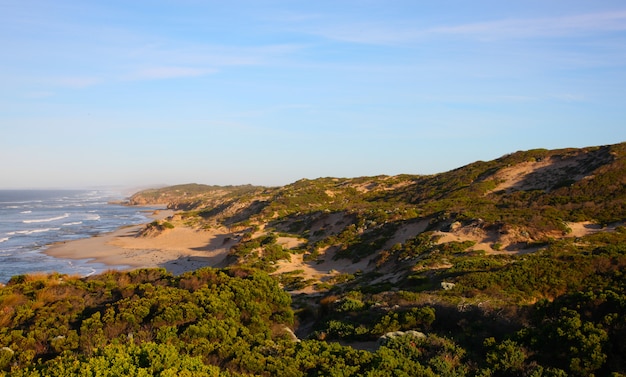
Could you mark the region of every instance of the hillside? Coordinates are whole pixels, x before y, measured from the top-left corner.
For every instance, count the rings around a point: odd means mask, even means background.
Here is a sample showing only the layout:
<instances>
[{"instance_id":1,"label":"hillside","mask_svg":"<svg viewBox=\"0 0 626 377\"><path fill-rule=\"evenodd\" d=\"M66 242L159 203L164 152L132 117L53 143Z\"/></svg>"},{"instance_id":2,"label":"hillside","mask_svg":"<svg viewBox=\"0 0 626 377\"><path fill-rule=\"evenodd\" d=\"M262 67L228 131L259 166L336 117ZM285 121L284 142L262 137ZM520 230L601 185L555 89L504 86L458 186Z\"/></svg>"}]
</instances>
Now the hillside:
<instances>
[{"instance_id":1,"label":"hillside","mask_svg":"<svg viewBox=\"0 0 626 377\"><path fill-rule=\"evenodd\" d=\"M279 266L279 271L294 273L278 254L250 252L251 241L273 236L276 242L297 247L289 253L292 261L309 262L298 264L306 270L302 277L307 281L313 277L309 267L314 264L317 270L332 270L354 273L357 265L360 272L395 273L387 278L398 282L400 271L412 276L416 265L451 265L441 251L449 248L467 253L517 255L544 249L560 239L571 239L601 231L612 231L626 219L626 184L625 144L583 149L537 150L514 153L489 162L479 161L446 173L427 176L389 176L303 180L278 188L193 186L198 189L191 194L180 186L138 193L131 198L132 203L149 203L167 198L171 209L187 208L172 224L200 228L221 227L240 243L233 249L231 261L261 267L270 272ZM341 259L350 271L341 271Z\"/></svg>"},{"instance_id":2,"label":"hillside","mask_svg":"<svg viewBox=\"0 0 626 377\"><path fill-rule=\"evenodd\" d=\"M613 145L575 149L519 151L488 162L479 161L442 174L306 179L281 187L183 185L139 192L129 199L129 204L166 204L177 211L173 217L147 225L141 236L156 239L181 228L215 232L231 246L218 269L206 268L177 277L160 270L143 270L81 279L57 277L15 277L0 293L0 369L13 370L10 375L33 375L38 368L56 376L76 365L98 369L96 360L122 368L114 362L120 355L137 368L138 360L176 354L186 357L175 373L196 369L207 375L232 374L313 376L326 375L562 376L626 375L626 204L626 143ZM228 297L236 298L235 323L217 310ZM88 343L86 323L96 316L99 321L98 344ZM49 317L49 306L64 307L65 316ZM173 375L155 367L146 375ZM73 300L83 309L69 310ZM221 335L214 334L207 326L221 329ZM242 291L241 284L253 284ZM170 310L162 304L172 301Z\"/></svg>"}]
</instances>

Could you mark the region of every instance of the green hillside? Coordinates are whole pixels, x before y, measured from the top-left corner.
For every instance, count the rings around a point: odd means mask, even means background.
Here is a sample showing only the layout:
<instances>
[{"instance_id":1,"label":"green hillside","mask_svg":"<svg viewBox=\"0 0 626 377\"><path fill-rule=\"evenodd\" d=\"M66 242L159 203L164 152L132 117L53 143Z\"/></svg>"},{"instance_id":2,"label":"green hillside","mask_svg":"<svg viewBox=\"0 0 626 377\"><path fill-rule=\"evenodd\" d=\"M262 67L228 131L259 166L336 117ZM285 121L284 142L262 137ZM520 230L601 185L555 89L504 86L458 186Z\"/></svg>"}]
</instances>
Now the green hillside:
<instances>
[{"instance_id":1,"label":"green hillside","mask_svg":"<svg viewBox=\"0 0 626 377\"><path fill-rule=\"evenodd\" d=\"M0 369L8 376L150 376L201 375L326 376L626 376L626 147L625 143L590 148L515 152L490 162L479 161L442 174L306 179L281 187L183 185L139 192L129 199L131 204L166 203L178 213L167 220L168 227L223 229L236 244L230 249L227 268L205 268L176 277L161 269L110 273L84 278L61 276L15 276L0 293ZM168 231L158 223L149 225L154 232Z\"/></svg>"}]
</instances>

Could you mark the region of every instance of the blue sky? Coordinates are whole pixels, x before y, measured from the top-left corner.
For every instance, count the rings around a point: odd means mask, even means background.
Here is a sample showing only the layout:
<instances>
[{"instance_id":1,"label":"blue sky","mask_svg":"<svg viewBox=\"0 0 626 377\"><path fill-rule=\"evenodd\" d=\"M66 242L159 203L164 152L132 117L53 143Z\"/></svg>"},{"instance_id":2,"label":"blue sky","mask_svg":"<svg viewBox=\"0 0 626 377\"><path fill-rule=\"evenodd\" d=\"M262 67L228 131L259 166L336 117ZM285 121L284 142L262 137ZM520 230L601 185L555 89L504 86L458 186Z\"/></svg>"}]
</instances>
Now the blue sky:
<instances>
[{"instance_id":1,"label":"blue sky","mask_svg":"<svg viewBox=\"0 0 626 377\"><path fill-rule=\"evenodd\" d=\"M0 0L0 188L122 186L190 183L283 185L302 178L438 173L478 160L489 160L517 150L592 146L626 142L626 3L622 1L533 0L523 1L404 1L396 0L374 1L234 1L166 0L134 1Z\"/></svg>"}]
</instances>

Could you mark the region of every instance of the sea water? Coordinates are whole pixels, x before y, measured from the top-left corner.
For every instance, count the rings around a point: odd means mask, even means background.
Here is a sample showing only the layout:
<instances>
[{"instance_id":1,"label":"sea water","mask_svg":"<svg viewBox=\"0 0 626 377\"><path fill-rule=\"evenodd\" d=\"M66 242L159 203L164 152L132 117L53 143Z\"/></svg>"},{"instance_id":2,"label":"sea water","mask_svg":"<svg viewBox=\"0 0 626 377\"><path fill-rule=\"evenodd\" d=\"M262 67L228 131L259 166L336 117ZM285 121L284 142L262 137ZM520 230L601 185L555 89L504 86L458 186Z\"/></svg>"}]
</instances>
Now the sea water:
<instances>
[{"instance_id":1,"label":"sea water","mask_svg":"<svg viewBox=\"0 0 626 377\"><path fill-rule=\"evenodd\" d=\"M58 272L68 274L85 276L103 271L113 267L85 260L75 260L56 258L47 255L43 252L50 245L57 242L75 240L113 231L119 227L150 222L149 216L153 211L163 207L133 207L109 203L123 199L123 195L119 192L100 190L0 190L0 283L6 283L12 276L21 274Z\"/></svg>"}]
</instances>

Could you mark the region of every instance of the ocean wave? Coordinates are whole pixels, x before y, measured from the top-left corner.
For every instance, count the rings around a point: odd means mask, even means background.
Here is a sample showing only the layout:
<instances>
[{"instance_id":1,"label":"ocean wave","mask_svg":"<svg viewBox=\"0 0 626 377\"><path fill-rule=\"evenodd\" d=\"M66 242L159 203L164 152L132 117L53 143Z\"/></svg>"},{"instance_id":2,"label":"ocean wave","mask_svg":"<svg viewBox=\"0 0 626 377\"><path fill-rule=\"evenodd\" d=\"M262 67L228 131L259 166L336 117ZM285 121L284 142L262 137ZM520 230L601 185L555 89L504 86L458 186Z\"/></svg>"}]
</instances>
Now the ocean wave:
<instances>
[{"instance_id":1,"label":"ocean wave","mask_svg":"<svg viewBox=\"0 0 626 377\"><path fill-rule=\"evenodd\" d=\"M25 210L27 211L22 211L19 213L24 214L28 214L33 212L30 210Z\"/></svg>"},{"instance_id":2,"label":"ocean wave","mask_svg":"<svg viewBox=\"0 0 626 377\"><path fill-rule=\"evenodd\" d=\"M90 272L85 275L85 277L88 277L93 275L97 273L97 270L93 268L90 268Z\"/></svg>"},{"instance_id":3,"label":"ocean wave","mask_svg":"<svg viewBox=\"0 0 626 377\"><path fill-rule=\"evenodd\" d=\"M28 230L16 231L7 233L7 235L28 235L36 233L40 233L52 231L60 230L60 228L44 228L40 229L36 229Z\"/></svg>"},{"instance_id":4,"label":"ocean wave","mask_svg":"<svg viewBox=\"0 0 626 377\"><path fill-rule=\"evenodd\" d=\"M26 204L37 203L41 203L44 201L42 200L26 200L22 201L0 201L0 204Z\"/></svg>"},{"instance_id":5,"label":"ocean wave","mask_svg":"<svg viewBox=\"0 0 626 377\"><path fill-rule=\"evenodd\" d=\"M9 240L9 237L3 237L5 238L0 238L0 243L4 242Z\"/></svg>"},{"instance_id":6,"label":"ocean wave","mask_svg":"<svg viewBox=\"0 0 626 377\"><path fill-rule=\"evenodd\" d=\"M71 261L68 261L68 265L71 269L76 270L86 270L89 272L83 273L80 274L84 277L88 277L93 275L97 273L99 271L94 268L89 266L79 265L77 265Z\"/></svg>"},{"instance_id":7,"label":"ocean wave","mask_svg":"<svg viewBox=\"0 0 626 377\"><path fill-rule=\"evenodd\" d=\"M82 221L78 221L76 222L71 222L62 224L62 226L66 226L77 225L83 224L83 222Z\"/></svg>"},{"instance_id":8,"label":"ocean wave","mask_svg":"<svg viewBox=\"0 0 626 377\"><path fill-rule=\"evenodd\" d=\"M22 222L27 224L31 223L35 223L48 222L54 221L62 219L69 217L69 213L65 213L64 215L50 218L44 219L24 220Z\"/></svg>"},{"instance_id":9,"label":"ocean wave","mask_svg":"<svg viewBox=\"0 0 626 377\"><path fill-rule=\"evenodd\" d=\"M89 216L88 214L85 220L90 221L99 221L101 219L100 215L96 214L90 214Z\"/></svg>"}]
</instances>

